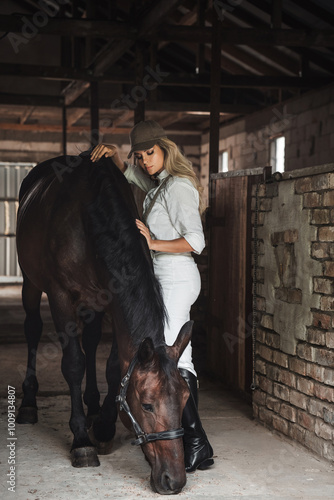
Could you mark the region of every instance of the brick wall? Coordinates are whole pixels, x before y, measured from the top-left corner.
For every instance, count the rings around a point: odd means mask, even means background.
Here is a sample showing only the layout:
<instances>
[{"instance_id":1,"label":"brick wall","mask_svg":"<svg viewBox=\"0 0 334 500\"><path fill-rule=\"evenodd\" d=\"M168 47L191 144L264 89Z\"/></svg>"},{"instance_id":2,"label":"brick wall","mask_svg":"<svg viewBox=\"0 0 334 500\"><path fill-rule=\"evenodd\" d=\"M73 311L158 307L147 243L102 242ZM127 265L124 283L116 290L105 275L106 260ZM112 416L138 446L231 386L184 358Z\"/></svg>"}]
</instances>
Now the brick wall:
<instances>
[{"instance_id":1,"label":"brick wall","mask_svg":"<svg viewBox=\"0 0 334 500\"><path fill-rule=\"evenodd\" d=\"M256 383L258 387L253 394L254 415L265 425L297 441L316 453L334 462L334 296L334 163L330 171L291 179L286 175L282 181L260 186L258 193L259 219L257 248L258 252L258 297L257 302L258 326L256 334Z\"/></svg>"},{"instance_id":2,"label":"brick wall","mask_svg":"<svg viewBox=\"0 0 334 500\"><path fill-rule=\"evenodd\" d=\"M260 167L271 164L269 143L272 138L281 134L285 136L285 170L289 171L332 162L334 154L334 86L330 85L321 89L310 91L277 105L269 107L222 126L220 130L220 151L227 151L229 156L229 170L236 170ZM209 160L209 133L202 136L202 173L208 180Z\"/></svg>"}]
</instances>

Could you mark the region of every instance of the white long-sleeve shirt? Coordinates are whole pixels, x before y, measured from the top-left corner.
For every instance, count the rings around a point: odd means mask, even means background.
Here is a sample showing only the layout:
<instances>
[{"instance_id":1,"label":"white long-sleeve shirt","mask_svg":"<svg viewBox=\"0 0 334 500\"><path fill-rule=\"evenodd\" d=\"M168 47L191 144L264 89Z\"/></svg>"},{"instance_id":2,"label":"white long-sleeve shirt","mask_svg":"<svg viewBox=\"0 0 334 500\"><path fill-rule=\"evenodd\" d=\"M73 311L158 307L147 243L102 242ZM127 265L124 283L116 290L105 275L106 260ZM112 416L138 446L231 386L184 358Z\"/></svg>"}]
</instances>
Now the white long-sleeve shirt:
<instances>
[{"instance_id":1,"label":"white long-sleeve shirt","mask_svg":"<svg viewBox=\"0 0 334 500\"><path fill-rule=\"evenodd\" d=\"M200 254L205 246L205 242L200 214L199 213L199 193L189 179L173 176L167 182L161 189L153 207L147 219L147 223L153 238L159 240L174 240L183 236L193 249L195 253ZM124 174L129 183L135 184L147 193L144 202L143 211L146 211L158 188L152 180L138 167L127 163L127 167ZM164 169L157 177L160 182L170 174ZM161 254L166 252L156 252L156 254Z\"/></svg>"}]
</instances>

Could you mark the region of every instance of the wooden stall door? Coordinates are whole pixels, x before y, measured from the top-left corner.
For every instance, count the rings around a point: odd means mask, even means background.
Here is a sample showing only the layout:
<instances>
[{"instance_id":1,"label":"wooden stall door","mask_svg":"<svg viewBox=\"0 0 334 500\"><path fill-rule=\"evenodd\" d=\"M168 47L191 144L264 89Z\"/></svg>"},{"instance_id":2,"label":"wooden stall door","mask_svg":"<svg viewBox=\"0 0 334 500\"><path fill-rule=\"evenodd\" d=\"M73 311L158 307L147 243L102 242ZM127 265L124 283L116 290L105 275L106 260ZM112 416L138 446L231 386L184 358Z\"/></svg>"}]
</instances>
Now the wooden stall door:
<instances>
[{"instance_id":1,"label":"wooden stall door","mask_svg":"<svg viewBox=\"0 0 334 500\"><path fill-rule=\"evenodd\" d=\"M250 392L252 372L252 296L251 251L252 230L251 217L251 196L252 186L256 183L263 182L265 169L257 169L233 172L225 174L212 174L210 178L211 200L211 209L209 222L210 228L209 289L209 304L207 360L209 372L229 387L246 392Z\"/></svg>"}]
</instances>

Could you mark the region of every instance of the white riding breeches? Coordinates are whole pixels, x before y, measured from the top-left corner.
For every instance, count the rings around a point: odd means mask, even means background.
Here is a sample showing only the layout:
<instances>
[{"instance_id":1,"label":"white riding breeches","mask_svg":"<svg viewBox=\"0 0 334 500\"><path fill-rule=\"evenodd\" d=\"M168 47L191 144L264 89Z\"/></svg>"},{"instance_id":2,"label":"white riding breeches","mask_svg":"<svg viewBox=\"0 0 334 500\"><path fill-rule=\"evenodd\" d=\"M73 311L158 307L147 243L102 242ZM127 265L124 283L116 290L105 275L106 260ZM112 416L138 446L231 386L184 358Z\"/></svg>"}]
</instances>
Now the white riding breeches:
<instances>
[{"instance_id":1,"label":"white riding breeches","mask_svg":"<svg viewBox=\"0 0 334 500\"><path fill-rule=\"evenodd\" d=\"M164 334L167 345L173 345L178 335L181 328L190 318L190 310L192 305L198 297L201 289L201 280L199 271L195 262L191 255L185 254L179 255L162 253L153 257L154 272L161 285L162 289L164 303L168 314L168 324L165 324ZM178 367L191 371L197 377L192 360L192 347L190 342L178 361Z\"/></svg>"}]
</instances>

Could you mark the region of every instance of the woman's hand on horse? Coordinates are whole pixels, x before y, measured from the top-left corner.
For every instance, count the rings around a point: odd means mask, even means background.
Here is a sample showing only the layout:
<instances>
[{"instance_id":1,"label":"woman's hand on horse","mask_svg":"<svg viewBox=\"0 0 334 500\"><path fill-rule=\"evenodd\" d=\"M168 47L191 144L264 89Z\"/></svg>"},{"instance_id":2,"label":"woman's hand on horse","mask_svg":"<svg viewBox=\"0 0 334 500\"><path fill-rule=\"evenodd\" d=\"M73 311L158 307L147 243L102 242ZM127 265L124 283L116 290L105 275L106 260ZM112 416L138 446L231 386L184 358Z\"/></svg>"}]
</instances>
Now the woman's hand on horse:
<instances>
[{"instance_id":1,"label":"woman's hand on horse","mask_svg":"<svg viewBox=\"0 0 334 500\"><path fill-rule=\"evenodd\" d=\"M153 250L152 245L153 247L153 241L150 235L149 229L143 224L140 220L136 219L136 224L141 233L146 239L148 246L150 250Z\"/></svg>"},{"instance_id":2,"label":"woman's hand on horse","mask_svg":"<svg viewBox=\"0 0 334 500\"><path fill-rule=\"evenodd\" d=\"M92 162L96 162L100 160L104 156L107 158L112 157L114 162L119 169L123 172L126 170L126 165L120 157L117 147L113 145L109 145L101 143L94 148L92 152L90 157Z\"/></svg>"}]
</instances>

